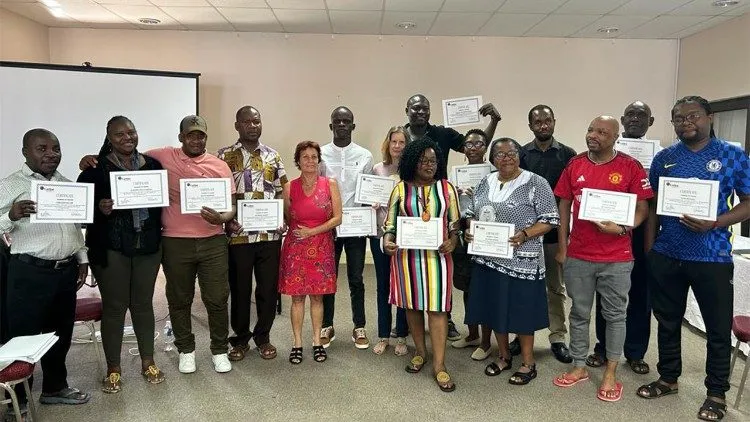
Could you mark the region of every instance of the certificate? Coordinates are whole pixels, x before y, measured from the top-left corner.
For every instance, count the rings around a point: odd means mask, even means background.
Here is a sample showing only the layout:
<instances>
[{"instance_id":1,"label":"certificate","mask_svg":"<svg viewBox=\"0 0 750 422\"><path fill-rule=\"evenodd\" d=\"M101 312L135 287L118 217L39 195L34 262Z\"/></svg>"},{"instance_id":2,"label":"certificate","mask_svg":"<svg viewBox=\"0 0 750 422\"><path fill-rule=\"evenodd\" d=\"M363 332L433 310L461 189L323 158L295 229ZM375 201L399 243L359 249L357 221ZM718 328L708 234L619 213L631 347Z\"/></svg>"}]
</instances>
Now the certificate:
<instances>
[{"instance_id":1,"label":"certificate","mask_svg":"<svg viewBox=\"0 0 750 422\"><path fill-rule=\"evenodd\" d=\"M584 188L582 192L578 218L583 220L599 222L604 221L610 221L622 225L633 227L637 200L637 195L630 193Z\"/></svg>"},{"instance_id":2,"label":"certificate","mask_svg":"<svg viewBox=\"0 0 750 422\"><path fill-rule=\"evenodd\" d=\"M446 99L442 101L442 105L444 121L444 126L449 127L477 124L481 122L481 117L479 111L483 103L481 96L473 96L451 99Z\"/></svg>"},{"instance_id":3,"label":"certificate","mask_svg":"<svg viewBox=\"0 0 750 422\"><path fill-rule=\"evenodd\" d=\"M473 237L473 241L468 243L467 250L468 254L511 259L513 258L513 249L510 245L509 240L515 233L515 226L512 224L471 220L469 230Z\"/></svg>"},{"instance_id":4,"label":"certificate","mask_svg":"<svg viewBox=\"0 0 750 422\"><path fill-rule=\"evenodd\" d=\"M197 179L180 179L181 214L187 214L200 213L202 207L208 207L218 212L232 211L231 192L231 184L234 182L228 178L199 178Z\"/></svg>"},{"instance_id":5,"label":"certificate","mask_svg":"<svg viewBox=\"0 0 750 422\"><path fill-rule=\"evenodd\" d=\"M36 213L30 214L30 223L93 223L94 203L94 184L84 183L45 181L32 180L30 199L36 203Z\"/></svg>"},{"instance_id":6,"label":"certificate","mask_svg":"<svg viewBox=\"0 0 750 422\"><path fill-rule=\"evenodd\" d=\"M237 200L237 220L243 228L244 232L274 231L283 226L284 218L284 208L282 199L257 199L253 200Z\"/></svg>"},{"instance_id":7,"label":"certificate","mask_svg":"<svg viewBox=\"0 0 750 422\"><path fill-rule=\"evenodd\" d=\"M393 178L364 174L360 174L357 180L355 195L355 203L368 205L379 204L386 207L389 202L391 193L396 183Z\"/></svg>"},{"instance_id":8,"label":"certificate","mask_svg":"<svg viewBox=\"0 0 750 422\"><path fill-rule=\"evenodd\" d=\"M716 221L718 209L719 191L719 181L712 180L689 179L666 177L660 177L657 198L657 215L680 217L686 215L707 221Z\"/></svg>"},{"instance_id":9,"label":"certificate","mask_svg":"<svg viewBox=\"0 0 750 422\"><path fill-rule=\"evenodd\" d=\"M659 141L625 138L621 138L616 141L615 146L616 150L629 155L636 159L642 164L644 168L649 169L651 165L654 156L659 149Z\"/></svg>"},{"instance_id":10,"label":"certificate","mask_svg":"<svg viewBox=\"0 0 750 422\"><path fill-rule=\"evenodd\" d=\"M352 237L373 236L377 236L377 222L375 209L368 207L346 207L342 209L342 223L336 229L337 237Z\"/></svg>"},{"instance_id":11,"label":"certificate","mask_svg":"<svg viewBox=\"0 0 750 422\"><path fill-rule=\"evenodd\" d=\"M110 179L111 193L113 201L113 209L126 209L160 207L165 207L169 205L167 174L167 170L147 170L145 171L132 171L110 172Z\"/></svg>"},{"instance_id":12,"label":"certificate","mask_svg":"<svg viewBox=\"0 0 750 422\"><path fill-rule=\"evenodd\" d=\"M432 218L426 222L419 217L403 217L397 217L397 230L396 243L399 248L404 249L438 250L439 246L443 243L443 219L438 217Z\"/></svg>"},{"instance_id":13,"label":"certificate","mask_svg":"<svg viewBox=\"0 0 750 422\"><path fill-rule=\"evenodd\" d=\"M472 165L463 165L453 166L451 170L451 175L450 182L457 188L465 189L470 188L474 188L484 177L490 173L493 167L488 164L476 164Z\"/></svg>"}]
</instances>

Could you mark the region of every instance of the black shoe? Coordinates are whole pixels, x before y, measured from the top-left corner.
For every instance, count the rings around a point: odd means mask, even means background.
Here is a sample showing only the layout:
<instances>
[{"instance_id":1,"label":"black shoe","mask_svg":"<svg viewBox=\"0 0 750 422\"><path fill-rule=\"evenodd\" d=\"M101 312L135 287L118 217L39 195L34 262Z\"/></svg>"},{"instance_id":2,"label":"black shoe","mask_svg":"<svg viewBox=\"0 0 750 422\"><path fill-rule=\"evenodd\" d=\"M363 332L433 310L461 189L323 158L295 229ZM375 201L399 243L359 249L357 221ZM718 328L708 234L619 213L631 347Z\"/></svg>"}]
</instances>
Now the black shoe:
<instances>
[{"instance_id":1,"label":"black shoe","mask_svg":"<svg viewBox=\"0 0 750 422\"><path fill-rule=\"evenodd\" d=\"M513 341L509 343L509 350L512 356L515 356L520 355L521 351L520 341L518 337L516 337Z\"/></svg>"},{"instance_id":2,"label":"black shoe","mask_svg":"<svg viewBox=\"0 0 750 422\"><path fill-rule=\"evenodd\" d=\"M572 363L573 361L572 357L570 356L570 352L568 348L565 343L561 342L556 342L551 344L551 350L558 361L568 364Z\"/></svg>"}]
</instances>

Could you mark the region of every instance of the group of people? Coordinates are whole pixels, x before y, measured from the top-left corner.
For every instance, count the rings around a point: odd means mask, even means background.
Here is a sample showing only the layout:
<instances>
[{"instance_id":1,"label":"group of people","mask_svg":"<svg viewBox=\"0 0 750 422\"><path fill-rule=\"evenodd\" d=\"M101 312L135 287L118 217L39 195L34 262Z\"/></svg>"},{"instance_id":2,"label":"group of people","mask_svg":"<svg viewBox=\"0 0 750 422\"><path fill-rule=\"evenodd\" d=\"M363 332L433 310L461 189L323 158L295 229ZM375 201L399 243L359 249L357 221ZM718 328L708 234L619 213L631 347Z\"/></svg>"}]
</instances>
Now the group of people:
<instances>
[{"instance_id":1,"label":"group of people","mask_svg":"<svg viewBox=\"0 0 750 422\"><path fill-rule=\"evenodd\" d=\"M336 107L331 115L332 142L322 146L310 140L297 144L293 160L301 175L290 182L278 151L261 142L262 118L256 107L244 106L236 112L237 142L212 154L206 153L207 127L204 118L189 115L180 124L180 147L164 147L140 153L136 128L127 117L117 116L108 121L104 143L96 156L82 157L80 181L95 184L95 222L86 226L86 241L75 224L29 224L36 205L28 199L31 180L67 180L56 171L62 155L56 135L44 129L31 129L23 138L25 165L0 183L0 230L12 239L8 269L7 324L10 337L54 330L61 338L43 358L42 403L84 404L91 396L66 385L65 358L71 339L76 290L84 283L90 265L103 298L102 339L108 369L101 389L112 394L122 390L120 359L125 311L130 310L146 383L161 383L166 377L154 361L154 313L152 303L157 270L162 265L181 374L197 370L190 312L197 278L208 317L213 368L222 374L247 355L253 340L262 359L274 359L278 352L269 339L279 293L291 296L293 343L288 362L299 365L304 359L302 332L306 298L310 298L313 361L326 361L326 348L335 340L334 305L340 256L345 252L352 316L351 340L357 349L368 349L363 276L367 237L335 237L335 228L342 222L342 208L356 206L354 199L359 174L393 177L395 184L388 204L375 204L378 233L369 239L377 283L378 338L372 352L383 355L395 337L394 354L408 356L406 337L411 334L415 347L405 370L420 373L431 354L433 378L442 392L457 388L445 365L446 342L452 336L454 348L476 347L471 359L489 358L493 331L500 351L483 372L490 377L516 369L508 381L515 385L526 385L538 376L534 352L534 332L548 327L551 352L571 369L552 380L557 387L570 387L589 379L588 367L606 367L596 396L603 401L619 401L624 390L615 373L623 352L631 370L644 375L651 369L643 359L649 343L651 309L658 321L659 379L637 389L638 396L650 399L676 393L681 369L680 328L689 286L693 288L707 328L706 398L697 415L703 420L718 420L724 416L729 367L733 270L729 227L750 217L750 164L744 151L714 136L710 104L702 97L684 97L670 112L678 142L655 155L648 175L639 161L614 149L618 137L643 138L654 121L649 106L638 101L628 105L620 119L600 115L590 123L585 137L588 150L580 155L554 137L555 117L552 108L541 104L530 109L527 122L535 138L524 146L510 138L492 139L501 115L491 103L479 110L491 119L486 129L463 133L430 123L430 103L424 95L413 95L406 103L407 125L390 127L381 147L382 161L375 164L372 153L352 141L354 114L346 107ZM273 232L246 232L237 220L234 211L220 212L204 206L200 214L180 214L180 178L232 178L232 199L284 199L284 225ZM661 176L718 180L720 185L718 221L656 215L655 201ZM167 169L170 205L164 208L113 210L110 172ZM633 227L578 219L583 188L632 193L638 197ZM467 246L474 240L471 221L513 223L516 230L509 239L512 259L467 254ZM397 242L400 216L437 221L444 233L438 250L402 249ZM495 167L473 188L458 189L447 180L448 151L462 152L467 162ZM450 315L454 286L463 291L468 336L456 338ZM590 312L596 303L597 344L589 355ZM257 323L250 328L250 303L254 278ZM573 300L567 328L564 312L565 294ZM730 210L727 199L735 193L741 202ZM431 341L431 353L426 349L425 312ZM520 354L521 365L515 368L512 356Z\"/></svg>"}]
</instances>

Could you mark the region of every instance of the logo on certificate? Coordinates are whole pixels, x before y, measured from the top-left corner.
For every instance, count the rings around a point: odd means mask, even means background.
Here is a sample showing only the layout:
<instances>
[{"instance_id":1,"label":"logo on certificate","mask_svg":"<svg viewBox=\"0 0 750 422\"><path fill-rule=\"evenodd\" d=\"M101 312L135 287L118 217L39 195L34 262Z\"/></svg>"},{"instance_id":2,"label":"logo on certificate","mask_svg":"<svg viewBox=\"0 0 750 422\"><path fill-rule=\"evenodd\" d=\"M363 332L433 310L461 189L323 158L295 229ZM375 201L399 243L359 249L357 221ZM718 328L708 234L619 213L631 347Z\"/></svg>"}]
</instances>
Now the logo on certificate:
<instances>
[{"instance_id":1,"label":"logo on certificate","mask_svg":"<svg viewBox=\"0 0 750 422\"><path fill-rule=\"evenodd\" d=\"M715 159L713 159L706 164L706 169L710 172L717 172L722 169L722 164L719 160Z\"/></svg>"},{"instance_id":2,"label":"logo on certificate","mask_svg":"<svg viewBox=\"0 0 750 422\"><path fill-rule=\"evenodd\" d=\"M621 183L623 179L623 177L620 173L616 172L609 174L609 179L610 183L617 185Z\"/></svg>"}]
</instances>

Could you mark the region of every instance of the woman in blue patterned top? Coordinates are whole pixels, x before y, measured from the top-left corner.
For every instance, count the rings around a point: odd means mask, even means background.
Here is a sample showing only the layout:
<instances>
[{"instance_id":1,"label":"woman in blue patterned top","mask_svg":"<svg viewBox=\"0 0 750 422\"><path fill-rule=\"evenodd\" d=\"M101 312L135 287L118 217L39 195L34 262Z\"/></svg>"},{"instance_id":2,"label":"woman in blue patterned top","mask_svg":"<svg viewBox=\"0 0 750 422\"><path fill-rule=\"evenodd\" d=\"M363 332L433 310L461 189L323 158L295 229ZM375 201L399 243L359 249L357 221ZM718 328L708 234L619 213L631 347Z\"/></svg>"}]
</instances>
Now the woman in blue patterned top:
<instances>
[{"instance_id":1,"label":"woman in blue patterned top","mask_svg":"<svg viewBox=\"0 0 750 422\"><path fill-rule=\"evenodd\" d=\"M490 148L490 160L497 170L484 178L477 186L466 216L469 221L474 220L514 224L516 232L508 241L514 249L512 259L475 255L471 258L474 262L466 323L486 325L494 331L500 351L499 360L488 365L485 369L485 375L495 376L512 367L512 358L509 350L508 333L516 333L520 339L523 362L519 370L512 375L508 382L515 385L528 384L537 374L533 351L534 331L548 327L549 323L544 275L545 269L542 241L542 236L560 223L554 194L545 178L519 168L519 145L509 137L494 140ZM473 242L473 234L465 233L466 242Z\"/></svg>"}]
</instances>

